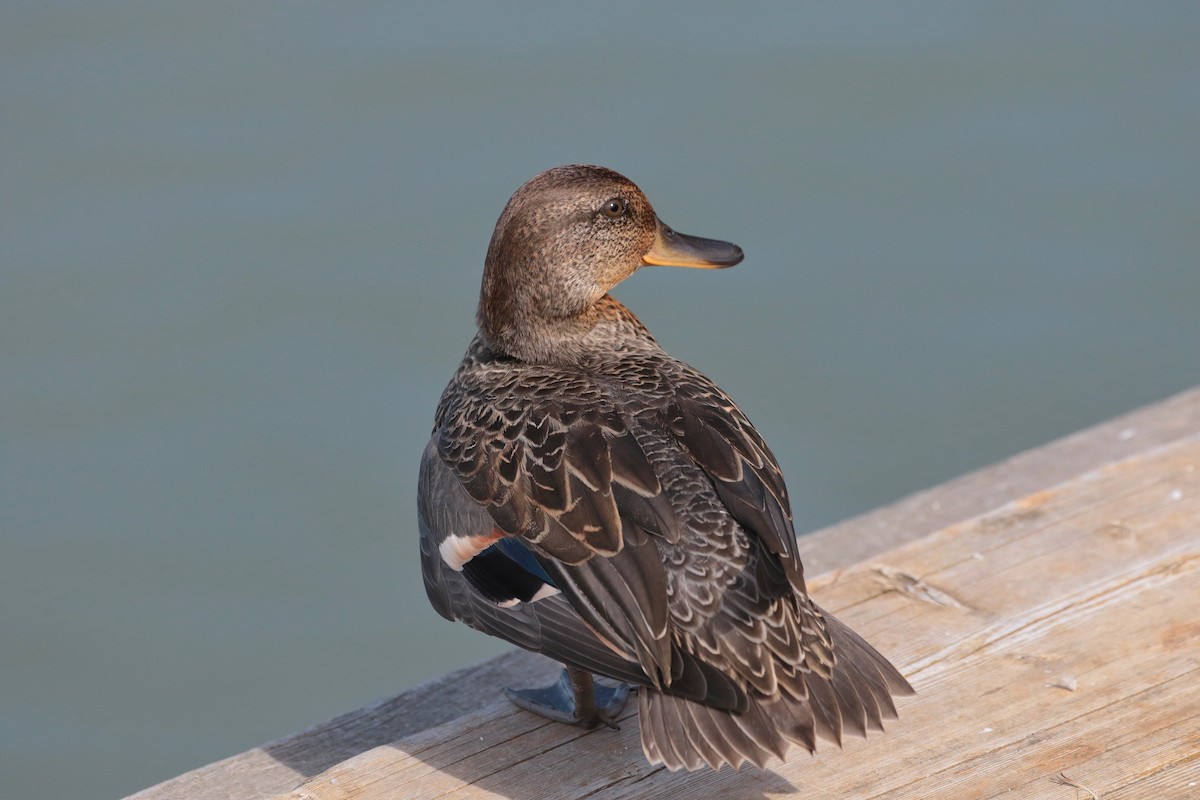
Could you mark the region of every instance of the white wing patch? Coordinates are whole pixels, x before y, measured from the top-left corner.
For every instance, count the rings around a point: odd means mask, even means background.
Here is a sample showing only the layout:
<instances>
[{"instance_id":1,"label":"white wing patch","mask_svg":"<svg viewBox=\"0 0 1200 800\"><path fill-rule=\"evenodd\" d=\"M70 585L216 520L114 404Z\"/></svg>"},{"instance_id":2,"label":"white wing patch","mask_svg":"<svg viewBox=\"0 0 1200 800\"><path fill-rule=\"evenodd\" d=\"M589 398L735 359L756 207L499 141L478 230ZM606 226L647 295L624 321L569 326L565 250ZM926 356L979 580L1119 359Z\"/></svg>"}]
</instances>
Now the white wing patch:
<instances>
[{"instance_id":1,"label":"white wing patch","mask_svg":"<svg viewBox=\"0 0 1200 800\"><path fill-rule=\"evenodd\" d=\"M452 534L446 537L439 546L439 553L443 561L451 568L456 571L460 571L466 563L504 535L494 529L490 534L461 536Z\"/></svg>"}]
</instances>

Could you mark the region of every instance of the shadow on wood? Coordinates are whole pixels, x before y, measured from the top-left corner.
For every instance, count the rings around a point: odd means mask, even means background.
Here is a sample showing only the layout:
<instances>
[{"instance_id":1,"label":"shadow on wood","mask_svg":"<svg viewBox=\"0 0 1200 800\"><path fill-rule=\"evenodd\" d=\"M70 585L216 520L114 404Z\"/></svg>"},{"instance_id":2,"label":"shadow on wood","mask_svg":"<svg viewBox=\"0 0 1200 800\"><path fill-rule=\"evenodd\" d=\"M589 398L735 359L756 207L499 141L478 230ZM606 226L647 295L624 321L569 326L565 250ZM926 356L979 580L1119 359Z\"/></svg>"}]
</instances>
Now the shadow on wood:
<instances>
[{"instance_id":1,"label":"shadow on wood","mask_svg":"<svg viewBox=\"0 0 1200 800\"><path fill-rule=\"evenodd\" d=\"M523 685L533 678L543 677L548 682L560 669L545 659L529 653L514 651L480 664L451 672L413 688L397 696L343 715L293 736L265 745L261 750L299 776L311 777L336 764L366 751L477 711L481 706L500 697L499 686Z\"/></svg>"}]
</instances>

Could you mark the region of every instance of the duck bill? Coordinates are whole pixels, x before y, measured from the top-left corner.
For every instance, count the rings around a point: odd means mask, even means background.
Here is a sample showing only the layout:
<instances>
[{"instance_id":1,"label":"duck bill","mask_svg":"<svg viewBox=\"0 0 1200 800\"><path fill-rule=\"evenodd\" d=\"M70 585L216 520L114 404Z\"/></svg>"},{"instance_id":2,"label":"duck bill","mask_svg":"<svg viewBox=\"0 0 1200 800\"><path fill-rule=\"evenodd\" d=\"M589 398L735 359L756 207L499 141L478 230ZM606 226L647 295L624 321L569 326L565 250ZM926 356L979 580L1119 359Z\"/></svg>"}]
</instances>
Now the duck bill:
<instances>
[{"instance_id":1,"label":"duck bill","mask_svg":"<svg viewBox=\"0 0 1200 800\"><path fill-rule=\"evenodd\" d=\"M643 264L650 265L682 267L706 269L717 269L731 267L743 260L743 251L736 244L677 233L660 220L657 224L656 234L652 247L642 258Z\"/></svg>"}]
</instances>

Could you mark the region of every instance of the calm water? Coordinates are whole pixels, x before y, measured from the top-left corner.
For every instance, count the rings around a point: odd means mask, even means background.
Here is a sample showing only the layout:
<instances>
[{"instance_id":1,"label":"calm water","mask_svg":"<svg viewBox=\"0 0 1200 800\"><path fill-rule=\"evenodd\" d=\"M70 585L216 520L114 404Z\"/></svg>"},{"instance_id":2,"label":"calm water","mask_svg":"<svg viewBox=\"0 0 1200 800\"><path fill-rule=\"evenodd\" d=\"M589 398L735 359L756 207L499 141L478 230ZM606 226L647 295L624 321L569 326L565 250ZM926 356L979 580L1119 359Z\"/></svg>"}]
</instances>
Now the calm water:
<instances>
[{"instance_id":1,"label":"calm water","mask_svg":"<svg viewBox=\"0 0 1200 800\"><path fill-rule=\"evenodd\" d=\"M677 230L738 241L748 260L725 273L646 270L617 291L667 346L730 388L768 437L790 477L799 527L811 530L1200 382L1200 5L1170 4L814 5L783 12L772 6L594 4L571 12L551 3L518 15L486 3L431 6L213 2L185 5L80 2L5 4L0 10L0 90L3 226L0 277L0 773L10 797L117 796L300 728L503 649L500 644L438 619L426 606L415 557L415 471L437 398L469 338L482 258L495 219L512 190L538 170L569 161L604 163L633 177Z\"/></svg>"}]
</instances>

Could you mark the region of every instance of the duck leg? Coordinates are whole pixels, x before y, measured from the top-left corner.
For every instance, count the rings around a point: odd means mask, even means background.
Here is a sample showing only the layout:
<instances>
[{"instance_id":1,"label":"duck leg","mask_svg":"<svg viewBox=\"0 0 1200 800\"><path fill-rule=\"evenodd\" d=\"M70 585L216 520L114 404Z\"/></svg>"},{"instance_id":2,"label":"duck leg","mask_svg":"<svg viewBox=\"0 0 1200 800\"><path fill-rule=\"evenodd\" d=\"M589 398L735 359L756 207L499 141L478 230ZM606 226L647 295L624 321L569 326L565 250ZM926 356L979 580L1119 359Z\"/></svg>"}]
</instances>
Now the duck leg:
<instances>
[{"instance_id":1,"label":"duck leg","mask_svg":"<svg viewBox=\"0 0 1200 800\"><path fill-rule=\"evenodd\" d=\"M543 688L518 690L505 689L506 696L518 707L554 721L585 727L590 729L602 724L614 729L619 729L615 721L629 699L631 687L622 683L612 685L595 683L591 673L574 667L566 667L554 683Z\"/></svg>"}]
</instances>

